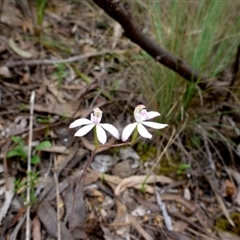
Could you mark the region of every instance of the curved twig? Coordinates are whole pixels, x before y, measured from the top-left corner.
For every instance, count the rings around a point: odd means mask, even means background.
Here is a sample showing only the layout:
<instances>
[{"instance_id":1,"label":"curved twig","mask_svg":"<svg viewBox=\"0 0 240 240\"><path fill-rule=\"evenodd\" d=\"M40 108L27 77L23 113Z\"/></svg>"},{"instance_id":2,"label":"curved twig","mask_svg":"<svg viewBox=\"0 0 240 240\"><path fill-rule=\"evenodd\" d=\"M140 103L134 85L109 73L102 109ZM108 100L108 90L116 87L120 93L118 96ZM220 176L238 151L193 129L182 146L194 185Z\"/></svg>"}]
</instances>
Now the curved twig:
<instances>
[{"instance_id":1,"label":"curved twig","mask_svg":"<svg viewBox=\"0 0 240 240\"><path fill-rule=\"evenodd\" d=\"M208 78L204 76L194 69L189 65L180 59L176 57L169 52L165 50L161 47L153 40L141 31L137 23L133 18L130 13L128 4L123 4L118 0L94 0L92 1L101 8L110 16L118 22L119 22L125 31L125 35L133 42L137 44L149 54L157 61L172 70L177 73L184 78L189 81L197 82L199 81L202 88L206 88L206 84L201 82L208 79Z\"/></svg>"}]
</instances>

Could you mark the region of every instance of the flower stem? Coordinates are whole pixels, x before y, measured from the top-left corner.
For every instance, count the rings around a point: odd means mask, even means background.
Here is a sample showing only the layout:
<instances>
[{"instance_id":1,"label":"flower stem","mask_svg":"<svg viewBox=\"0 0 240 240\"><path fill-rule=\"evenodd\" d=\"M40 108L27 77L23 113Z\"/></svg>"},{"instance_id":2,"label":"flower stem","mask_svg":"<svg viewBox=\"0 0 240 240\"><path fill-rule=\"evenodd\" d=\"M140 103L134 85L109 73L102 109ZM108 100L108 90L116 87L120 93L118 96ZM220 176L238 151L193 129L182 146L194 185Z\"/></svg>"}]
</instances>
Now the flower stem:
<instances>
[{"instance_id":1,"label":"flower stem","mask_svg":"<svg viewBox=\"0 0 240 240\"><path fill-rule=\"evenodd\" d=\"M99 145L97 136L96 127L95 125L94 127L94 144L96 149L97 149Z\"/></svg>"},{"instance_id":2,"label":"flower stem","mask_svg":"<svg viewBox=\"0 0 240 240\"><path fill-rule=\"evenodd\" d=\"M137 126L134 131L134 133L131 141L131 145L133 145L136 141L138 134Z\"/></svg>"}]
</instances>

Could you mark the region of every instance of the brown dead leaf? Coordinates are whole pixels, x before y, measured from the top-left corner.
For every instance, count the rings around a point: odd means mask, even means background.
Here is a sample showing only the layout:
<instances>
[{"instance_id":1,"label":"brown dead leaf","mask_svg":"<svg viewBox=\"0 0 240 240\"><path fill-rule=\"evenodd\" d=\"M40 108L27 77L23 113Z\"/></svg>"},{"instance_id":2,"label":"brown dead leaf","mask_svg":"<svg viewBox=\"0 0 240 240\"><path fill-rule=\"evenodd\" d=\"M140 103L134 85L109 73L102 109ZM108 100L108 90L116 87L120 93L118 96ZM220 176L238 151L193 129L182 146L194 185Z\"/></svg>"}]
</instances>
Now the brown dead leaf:
<instances>
[{"instance_id":1,"label":"brown dead leaf","mask_svg":"<svg viewBox=\"0 0 240 240\"><path fill-rule=\"evenodd\" d=\"M122 178L124 178L132 176L136 173L137 169L138 168L132 168L131 166L133 162L133 160L131 159L127 159L123 161L121 161L113 165L112 172L113 175L116 175Z\"/></svg>"},{"instance_id":2,"label":"brown dead leaf","mask_svg":"<svg viewBox=\"0 0 240 240\"><path fill-rule=\"evenodd\" d=\"M104 182L105 181L109 183L116 184L114 185L118 184L119 184L119 183L122 179L120 177L116 176L108 175L109 174L104 174ZM100 178L102 178L103 176L103 174L92 170L90 169L88 169L88 171L94 173Z\"/></svg>"},{"instance_id":3,"label":"brown dead leaf","mask_svg":"<svg viewBox=\"0 0 240 240\"><path fill-rule=\"evenodd\" d=\"M38 240L42 239L41 232L41 226L40 221L38 217L39 216L35 216L32 222L32 234L33 240Z\"/></svg>"},{"instance_id":4,"label":"brown dead leaf","mask_svg":"<svg viewBox=\"0 0 240 240\"><path fill-rule=\"evenodd\" d=\"M4 78L12 78L12 75L8 67L4 66L1 66L0 69L0 76Z\"/></svg>"},{"instance_id":5,"label":"brown dead leaf","mask_svg":"<svg viewBox=\"0 0 240 240\"><path fill-rule=\"evenodd\" d=\"M144 239L149 240L153 240L153 237L148 234L140 224L139 221L137 221L135 217L134 217L129 214L128 217L134 227L140 234Z\"/></svg>"},{"instance_id":6,"label":"brown dead leaf","mask_svg":"<svg viewBox=\"0 0 240 240\"><path fill-rule=\"evenodd\" d=\"M0 226L1 224L3 219L6 215L10 206L15 193L15 186L14 181L16 180L12 177L8 177L6 180L5 185L3 186L1 186L1 190L4 191L1 195L5 195L4 201L2 203L1 201L0 212Z\"/></svg>"},{"instance_id":7,"label":"brown dead leaf","mask_svg":"<svg viewBox=\"0 0 240 240\"><path fill-rule=\"evenodd\" d=\"M212 189L214 193L219 205L222 210L224 215L230 224L234 227L235 227L235 225L229 214L229 212L222 198L219 193L219 192L216 188L214 183L212 182L211 178L208 177L207 174L204 174L204 175Z\"/></svg>"},{"instance_id":8,"label":"brown dead leaf","mask_svg":"<svg viewBox=\"0 0 240 240\"><path fill-rule=\"evenodd\" d=\"M173 226L173 230L177 232L184 232L188 225L186 222L180 221L175 221Z\"/></svg>"},{"instance_id":9,"label":"brown dead leaf","mask_svg":"<svg viewBox=\"0 0 240 240\"><path fill-rule=\"evenodd\" d=\"M228 197L233 198L235 196L236 192L236 187L235 185L231 180L227 179L224 182L222 192L223 190L222 196L224 197Z\"/></svg>"},{"instance_id":10,"label":"brown dead leaf","mask_svg":"<svg viewBox=\"0 0 240 240\"><path fill-rule=\"evenodd\" d=\"M99 176L92 172L88 172L84 175L83 182L84 186L89 185L96 182L99 178Z\"/></svg>"},{"instance_id":11,"label":"brown dead leaf","mask_svg":"<svg viewBox=\"0 0 240 240\"><path fill-rule=\"evenodd\" d=\"M36 104L34 105L34 109L35 111L48 113L55 114L66 117L71 118L74 116L76 118L81 117L85 117L89 115L92 111L93 110L85 109L78 110L79 107L76 101L71 101L64 103L59 103L57 102L53 103L41 104ZM31 106L27 105L27 109L28 108Z\"/></svg>"},{"instance_id":12,"label":"brown dead leaf","mask_svg":"<svg viewBox=\"0 0 240 240\"><path fill-rule=\"evenodd\" d=\"M41 77L42 81L41 85L39 87L36 91L36 99L40 99L46 92L46 87L47 89L46 83L47 85L46 81L47 82L45 75ZM40 76L39 77L40 79Z\"/></svg>"},{"instance_id":13,"label":"brown dead leaf","mask_svg":"<svg viewBox=\"0 0 240 240\"><path fill-rule=\"evenodd\" d=\"M191 226L197 229L198 231L203 233L207 235L208 236L210 236L209 232L208 231L208 230L210 227L210 225L208 229L204 229L202 226L196 223L195 222L192 218L186 216L179 212L170 212L170 215L183 221L187 223Z\"/></svg>"},{"instance_id":14,"label":"brown dead leaf","mask_svg":"<svg viewBox=\"0 0 240 240\"><path fill-rule=\"evenodd\" d=\"M240 173L237 171L233 169L228 168L226 169L228 173L228 174L232 176L236 182L237 186L236 194L234 198L234 202L239 206L240 206Z\"/></svg>"},{"instance_id":15,"label":"brown dead leaf","mask_svg":"<svg viewBox=\"0 0 240 240\"><path fill-rule=\"evenodd\" d=\"M139 203L147 208L152 212L156 213L160 213L160 210L157 204L154 203L147 200L141 196L136 194L132 194L133 198L135 199L137 203Z\"/></svg>"},{"instance_id":16,"label":"brown dead leaf","mask_svg":"<svg viewBox=\"0 0 240 240\"><path fill-rule=\"evenodd\" d=\"M59 103L64 103L65 101L62 95L62 92L61 92L56 84L48 82L47 85L47 87L48 91L52 93L54 97L58 100Z\"/></svg>"},{"instance_id":17,"label":"brown dead leaf","mask_svg":"<svg viewBox=\"0 0 240 240\"><path fill-rule=\"evenodd\" d=\"M85 194L92 197L99 197L103 199L104 199L104 196L102 192L96 189L92 188L88 188L85 190Z\"/></svg>"},{"instance_id":18,"label":"brown dead leaf","mask_svg":"<svg viewBox=\"0 0 240 240\"><path fill-rule=\"evenodd\" d=\"M122 204L119 200L114 201L116 202L117 212L116 218L114 219L113 223L121 223L126 221L127 211L127 210L126 206Z\"/></svg>"},{"instance_id":19,"label":"brown dead leaf","mask_svg":"<svg viewBox=\"0 0 240 240\"><path fill-rule=\"evenodd\" d=\"M206 214L200 209L202 208L197 207L197 206L194 202L190 201L187 200L180 196L176 194L161 194L161 197L162 201L171 201L176 202L181 204L189 210L191 214L195 213L195 215L202 226L206 227L207 228L211 228L212 224L212 223L211 219L207 218Z\"/></svg>"},{"instance_id":20,"label":"brown dead leaf","mask_svg":"<svg viewBox=\"0 0 240 240\"><path fill-rule=\"evenodd\" d=\"M144 183L146 184L151 183L156 183L169 184L174 182L171 178L164 176L149 176L146 175L142 176L132 176L128 178L123 179L118 185L115 190L115 195L118 196L127 188L129 187L133 187L141 190L143 182ZM145 190L147 192L154 193L154 189L150 187L145 185L144 187L146 187Z\"/></svg>"},{"instance_id":21,"label":"brown dead leaf","mask_svg":"<svg viewBox=\"0 0 240 240\"><path fill-rule=\"evenodd\" d=\"M55 210L48 202L44 201L39 205L37 212L37 214L45 229L51 237L57 238L57 214ZM60 221L61 229L61 233L62 239L65 239L74 240L73 236L69 232L69 231L65 225L62 221Z\"/></svg>"},{"instance_id":22,"label":"brown dead leaf","mask_svg":"<svg viewBox=\"0 0 240 240\"><path fill-rule=\"evenodd\" d=\"M56 190L55 183L52 178L51 181L48 183L46 185L44 189L39 198L39 200L44 199L48 201L50 201L56 198ZM75 171L68 177L63 179L59 184L59 194L60 194L73 182L77 182L77 181L81 175L83 170L79 169ZM46 195L47 193L47 197Z\"/></svg>"},{"instance_id":23,"label":"brown dead leaf","mask_svg":"<svg viewBox=\"0 0 240 240\"><path fill-rule=\"evenodd\" d=\"M179 195L175 194L161 194L161 197L162 201L171 201L180 203L190 210L192 214L193 213L195 212L197 207L196 206L194 203L189 201L185 199Z\"/></svg>"},{"instance_id":24,"label":"brown dead leaf","mask_svg":"<svg viewBox=\"0 0 240 240\"><path fill-rule=\"evenodd\" d=\"M240 236L234 235L230 233L227 232L223 232L219 231L218 233L219 237L223 240L240 240Z\"/></svg>"},{"instance_id":25,"label":"brown dead leaf","mask_svg":"<svg viewBox=\"0 0 240 240\"><path fill-rule=\"evenodd\" d=\"M126 206L123 204L118 200L115 201L117 209L117 213L115 218L112 224L112 225L120 223L124 223L126 222L128 217L127 210ZM129 230L129 226L127 225L119 226L116 231L117 234L121 236L128 234Z\"/></svg>"},{"instance_id":26,"label":"brown dead leaf","mask_svg":"<svg viewBox=\"0 0 240 240\"><path fill-rule=\"evenodd\" d=\"M56 170L57 174L60 174L62 171L67 165L74 157L76 154L78 150L77 145L78 147L77 141L71 149L72 149L72 150L69 155L65 156L67 155L59 155L57 156L55 166L54 166Z\"/></svg>"},{"instance_id":27,"label":"brown dead leaf","mask_svg":"<svg viewBox=\"0 0 240 240\"><path fill-rule=\"evenodd\" d=\"M123 192L121 197L121 201L126 207L127 205L128 210L132 211L136 209L139 204L138 203L133 196L134 194L135 196L135 193L131 194L130 192L132 191L127 190Z\"/></svg>"},{"instance_id":28,"label":"brown dead leaf","mask_svg":"<svg viewBox=\"0 0 240 240\"><path fill-rule=\"evenodd\" d=\"M102 228L104 235L104 240L114 240L112 239L117 240L123 240L123 238L117 235L110 232L109 228L102 226L100 227Z\"/></svg>"},{"instance_id":29,"label":"brown dead leaf","mask_svg":"<svg viewBox=\"0 0 240 240\"><path fill-rule=\"evenodd\" d=\"M44 199L47 201L50 201L56 198L56 187L54 182L52 178L51 181L46 185L39 198L39 200ZM59 183L59 194L61 194L61 192L65 190L69 185L68 181L66 180L68 179L64 179L63 181Z\"/></svg>"},{"instance_id":30,"label":"brown dead leaf","mask_svg":"<svg viewBox=\"0 0 240 240\"><path fill-rule=\"evenodd\" d=\"M65 220L68 220L68 225L71 230L72 235L78 239L85 239L86 237L86 233L81 228L85 223L86 222L87 214L87 208L84 199L83 183L82 182L75 187L75 184L71 183L68 188L65 189L62 193L62 194L64 201L64 205L66 209L66 213Z\"/></svg>"},{"instance_id":31,"label":"brown dead leaf","mask_svg":"<svg viewBox=\"0 0 240 240\"><path fill-rule=\"evenodd\" d=\"M21 78L20 81L21 84L29 84L30 80L30 75L27 71L27 73L24 73Z\"/></svg>"}]
</instances>

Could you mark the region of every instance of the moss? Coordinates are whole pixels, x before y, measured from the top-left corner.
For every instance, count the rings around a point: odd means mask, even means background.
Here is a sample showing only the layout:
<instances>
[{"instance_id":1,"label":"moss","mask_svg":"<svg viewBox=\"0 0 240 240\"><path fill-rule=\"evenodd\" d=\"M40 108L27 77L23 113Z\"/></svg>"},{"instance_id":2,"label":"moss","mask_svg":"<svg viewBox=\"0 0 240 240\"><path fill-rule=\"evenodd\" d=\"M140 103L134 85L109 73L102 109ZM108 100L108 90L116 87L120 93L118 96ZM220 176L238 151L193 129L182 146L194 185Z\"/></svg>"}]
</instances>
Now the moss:
<instances>
[{"instance_id":1,"label":"moss","mask_svg":"<svg viewBox=\"0 0 240 240\"><path fill-rule=\"evenodd\" d=\"M232 233L239 235L240 235L240 213L236 212L234 212L230 214L230 218L232 219L235 224L235 227L231 226L227 219L225 217L221 217L216 220L216 227L219 231L220 230Z\"/></svg>"},{"instance_id":2,"label":"moss","mask_svg":"<svg viewBox=\"0 0 240 240\"><path fill-rule=\"evenodd\" d=\"M141 142L137 144L136 150L140 157L143 162L150 161L156 158L157 153L157 149L156 146L150 146L145 143Z\"/></svg>"},{"instance_id":3,"label":"moss","mask_svg":"<svg viewBox=\"0 0 240 240\"><path fill-rule=\"evenodd\" d=\"M158 170L158 174L161 175L165 175L171 177L176 177L176 173L178 169L179 162L176 160L168 160L167 158L163 158L160 163L159 169Z\"/></svg>"},{"instance_id":4,"label":"moss","mask_svg":"<svg viewBox=\"0 0 240 240\"><path fill-rule=\"evenodd\" d=\"M170 160L166 158L161 159L160 163L159 164L159 168L158 168L156 173L160 175L165 175L171 177L178 178L176 179L183 178L181 177L186 175L186 171L181 169L181 172L179 171L180 167L179 168L180 164L179 159L181 158L175 157ZM156 161L157 151L157 147L155 146L150 146L147 144L143 142L137 143L136 150L140 157L143 162L155 160L153 161ZM179 172L181 173L176 173Z\"/></svg>"}]
</instances>

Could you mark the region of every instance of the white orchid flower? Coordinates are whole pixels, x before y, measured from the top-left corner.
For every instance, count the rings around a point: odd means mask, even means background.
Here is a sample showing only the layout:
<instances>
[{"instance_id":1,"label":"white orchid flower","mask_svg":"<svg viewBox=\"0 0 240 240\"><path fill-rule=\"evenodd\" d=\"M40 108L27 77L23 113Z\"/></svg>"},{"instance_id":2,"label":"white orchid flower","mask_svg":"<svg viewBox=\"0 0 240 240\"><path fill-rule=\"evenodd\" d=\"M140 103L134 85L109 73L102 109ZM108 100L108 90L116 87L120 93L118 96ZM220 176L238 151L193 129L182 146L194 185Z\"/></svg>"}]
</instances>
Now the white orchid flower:
<instances>
[{"instance_id":1,"label":"white orchid flower","mask_svg":"<svg viewBox=\"0 0 240 240\"><path fill-rule=\"evenodd\" d=\"M112 125L107 123L100 123L101 121L102 116L102 112L99 108L95 108L94 110L93 108L93 112L91 115L91 120L85 118L81 118L76 120L72 123L70 124L69 128L73 128L82 126L84 127L81 128L76 132L74 136L80 137L86 135L89 131L95 127L96 127L96 131L97 137L100 143L105 144L107 139L106 133L105 130L106 130L116 138L119 139L120 137L118 130ZM83 126L84 125L85 125L87 126Z\"/></svg>"},{"instance_id":2,"label":"white orchid flower","mask_svg":"<svg viewBox=\"0 0 240 240\"><path fill-rule=\"evenodd\" d=\"M122 141L125 142L129 137L132 133L136 127L138 132L142 137L151 139L153 137L152 136L147 130L144 126L144 125L155 129L161 129L169 125L165 124L162 124L154 122L150 122L146 120L148 120L161 115L160 114L160 113L153 111L147 112L145 106L143 105L139 105L135 108L134 113L134 115L136 122L130 124L125 127L122 133Z\"/></svg>"}]
</instances>

